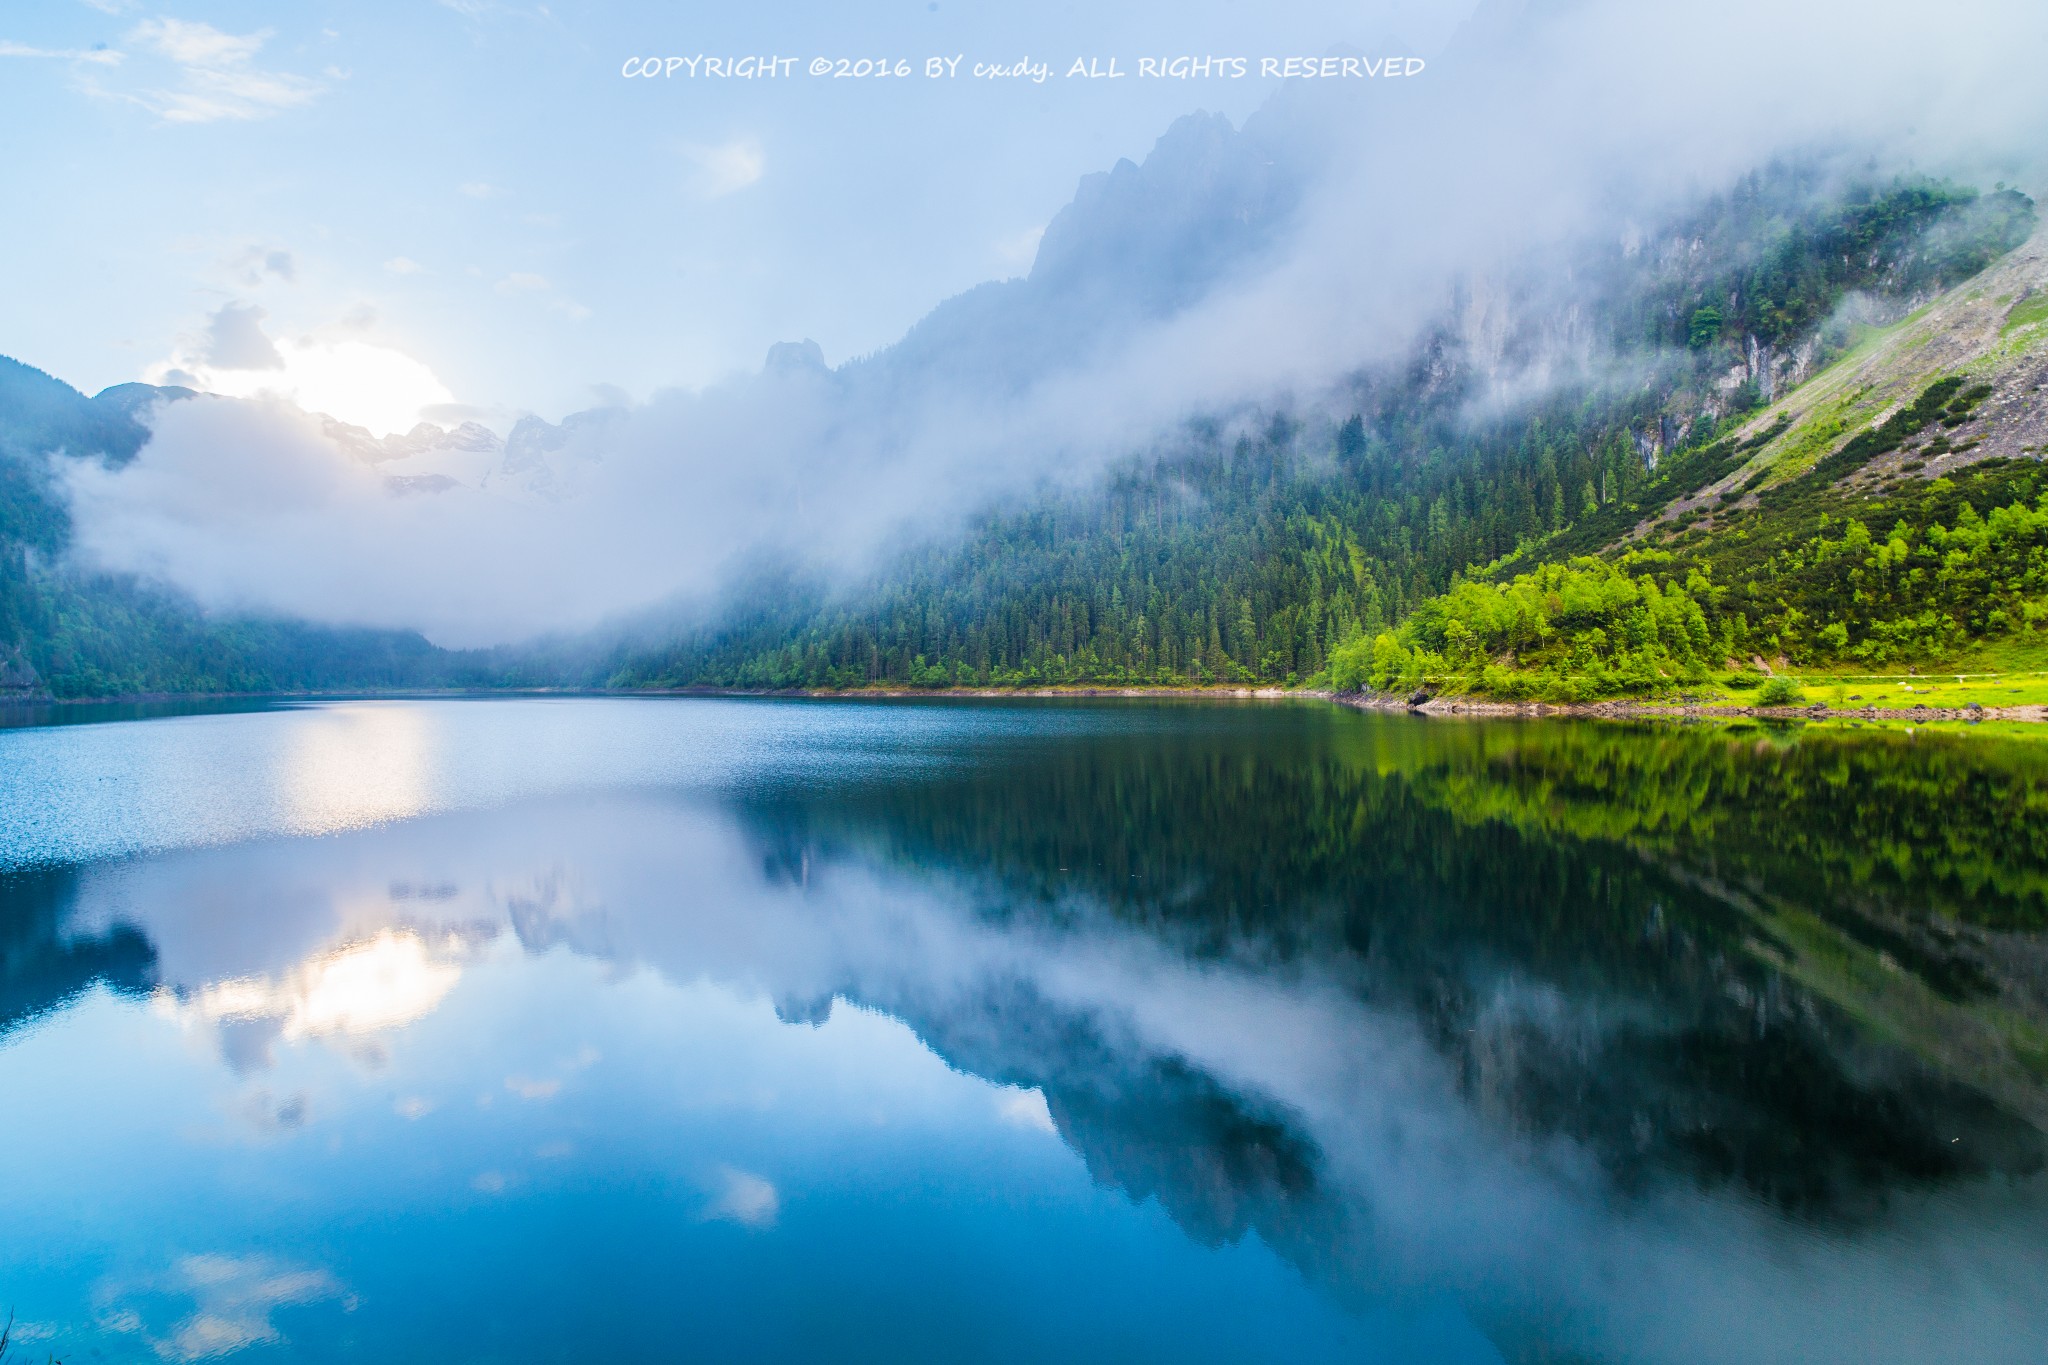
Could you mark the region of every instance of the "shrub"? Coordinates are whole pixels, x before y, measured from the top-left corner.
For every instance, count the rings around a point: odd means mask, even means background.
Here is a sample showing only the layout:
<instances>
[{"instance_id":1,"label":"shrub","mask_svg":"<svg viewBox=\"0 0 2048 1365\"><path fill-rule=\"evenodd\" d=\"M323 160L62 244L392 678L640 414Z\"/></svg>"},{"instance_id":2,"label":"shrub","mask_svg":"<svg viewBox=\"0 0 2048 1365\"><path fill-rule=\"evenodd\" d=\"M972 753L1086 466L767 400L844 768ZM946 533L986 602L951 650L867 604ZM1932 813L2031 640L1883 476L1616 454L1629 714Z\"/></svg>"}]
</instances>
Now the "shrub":
<instances>
[{"instance_id":1,"label":"shrub","mask_svg":"<svg viewBox=\"0 0 2048 1365\"><path fill-rule=\"evenodd\" d=\"M1785 675L1775 675L1764 682L1757 695L1757 704L1763 706L1783 706L1796 704L1803 700L1803 695L1797 681Z\"/></svg>"}]
</instances>

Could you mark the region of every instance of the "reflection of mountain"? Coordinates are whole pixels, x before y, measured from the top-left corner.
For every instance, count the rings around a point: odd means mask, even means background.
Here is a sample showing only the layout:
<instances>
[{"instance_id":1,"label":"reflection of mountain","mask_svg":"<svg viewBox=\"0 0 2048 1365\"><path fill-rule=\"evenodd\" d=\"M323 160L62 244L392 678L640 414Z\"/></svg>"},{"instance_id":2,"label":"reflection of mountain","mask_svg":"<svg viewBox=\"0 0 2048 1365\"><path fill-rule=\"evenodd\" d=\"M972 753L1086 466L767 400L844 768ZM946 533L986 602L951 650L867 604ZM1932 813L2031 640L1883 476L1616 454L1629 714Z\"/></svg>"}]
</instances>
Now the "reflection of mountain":
<instances>
[{"instance_id":1,"label":"reflection of mountain","mask_svg":"<svg viewBox=\"0 0 2048 1365\"><path fill-rule=\"evenodd\" d=\"M127 995L145 994L155 983L156 954L146 936L130 925L116 924L102 933L79 936L65 932L64 918L75 892L76 874L67 869L0 870L0 1043L11 1031L65 1005L97 983Z\"/></svg>"},{"instance_id":2,"label":"reflection of mountain","mask_svg":"<svg viewBox=\"0 0 2048 1365\"><path fill-rule=\"evenodd\" d=\"M1257 1235L1338 1296L1405 1278L1456 1286L1512 1358L1606 1351L1631 1333L1673 1329L1669 1297L1744 1294L1811 1333L1840 1316L1847 1250L1873 1241L1948 1255L1975 1227L1926 1210L2004 1188L2008 1219L2026 1218L2037 1186L2000 1183L2041 1166L2040 1077L2022 1043L2039 994L1990 944L2039 947L2026 924L2038 866L2031 843L1964 824L1938 852L1873 872L1852 811L1878 801L1902 830L1933 808L2030 800L2042 787L2042 762L1992 745L1846 748L1826 738L1757 746L1756 735L1430 724L1309 707L1032 712L1076 721L1010 729L984 709L957 729L922 712L928 762L858 766L848 756L876 739L872 709L797 707L776 711L813 761L760 767L737 797L613 796L422 818L327 839L195 850L47 879L37 914L12 917L6 961L85 961L145 925L171 1007L241 1068L263 1068L272 1038L346 1045L356 1024L390 1035L443 1005L456 970L481 945L581 955L769 997L792 1025L822 1020L841 998L902 1019L954 1067L1044 1094L1046 1114L1099 1182L1160 1206L1205 1244ZM1888 1277L1879 1291L1948 1321L1952 1300ZM2040 1249L2006 1222L1982 1238L2026 1259ZM91 973L76 965L38 989L45 1005ZM1678 1339L1624 1354L1687 1358ZM260 1047L224 1025L261 1024ZM1970 887L1969 920L1945 912Z\"/></svg>"},{"instance_id":3,"label":"reflection of mountain","mask_svg":"<svg viewBox=\"0 0 2048 1365\"><path fill-rule=\"evenodd\" d=\"M1315 713L1269 713L1265 725L1188 723L1207 743L1178 732L1046 747L995 767L959 766L932 781L857 787L756 806L757 827L781 859L845 851L899 865L948 868L987 885L1006 922L1057 915L1077 894L1200 955L1312 964L1370 1002L1402 1001L1457 1066L1469 1101L1514 1132L1567 1134L1587 1144L1626 1183L1672 1168L1709 1183L1733 1180L1787 1207L1841 1211L1900 1183L2037 1166L2048 1113L2041 984L2000 967L2023 950L1971 926L2039 923L2048 850L2006 836L2002 813L2039 798L2045 775L2031 751L1810 741L1783 747L1721 736L1565 727L1354 725Z\"/></svg>"},{"instance_id":4,"label":"reflection of mountain","mask_svg":"<svg viewBox=\"0 0 2048 1365\"><path fill-rule=\"evenodd\" d=\"M1314 1144L1268 1104L1236 1092L1182 1057L1156 1055L1111 1031L1113 1026L1015 983L951 1007L909 1016L927 1042L954 1066L990 1079L1042 1091L1057 1131L1085 1159L1094 1177L1140 1201L1155 1197L1189 1235L1210 1246L1236 1241L1257 1227L1269 1232L1330 1221L1332 1208L1316 1177L1321 1157ZM900 997L889 1003L897 1010L915 1007Z\"/></svg>"}]
</instances>

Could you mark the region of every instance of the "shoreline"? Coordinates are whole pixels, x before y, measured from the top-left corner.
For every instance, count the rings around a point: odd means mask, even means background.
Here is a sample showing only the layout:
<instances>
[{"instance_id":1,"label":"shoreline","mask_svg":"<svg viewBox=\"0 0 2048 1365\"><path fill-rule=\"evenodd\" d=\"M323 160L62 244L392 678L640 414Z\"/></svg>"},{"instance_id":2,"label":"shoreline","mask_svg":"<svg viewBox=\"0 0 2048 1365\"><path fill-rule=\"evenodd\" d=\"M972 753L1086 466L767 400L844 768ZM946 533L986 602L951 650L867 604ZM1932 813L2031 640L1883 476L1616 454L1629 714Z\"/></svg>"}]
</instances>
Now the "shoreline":
<instances>
[{"instance_id":1,"label":"shoreline","mask_svg":"<svg viewBox=\"0 0 2048 1365\"><path fill-rule=\"evenodd\" d=\"M1357 710L1434 717L1506 718L1860 720L1969 723L1984 721L2048 724L2048 704L1992 706L1833 707L1823 702L1777 707L1621 699L1579 702L1501 701L1469 696L1406 696L1376 692L1338 693L1323 689L1244 685L1192 686L1034 686L1030 687L792 689L676 688L418 688L255 693L155 693L96 698L0 698L0 711L247 701L259 702L516 697L700 697L839 700L1006 699L1059 700L1176 698L1206 700L1318 700Z\"/></svg>"},{"instance_id":2,"label":"shoreline","mask_svg":"<svg viewBox=\"0 0 2048 1365\"><path fill-rule=\"evenodd\" d=\"M1818 702L1800 706L1733 706L1698 703L1613 700L1574 703L1506 702L1460 697L1433 697L1421 702L1386 694L1327 694L1334 703L1362 710L1408 713L1429 716L1520 717L1731 719L1941 721L1959 722L2004 721L2030 723L2048 722L2048 705L1936 707L1919 703L1909 708L1866 706L1837 708Z\"/></svg>"}]
</instances>

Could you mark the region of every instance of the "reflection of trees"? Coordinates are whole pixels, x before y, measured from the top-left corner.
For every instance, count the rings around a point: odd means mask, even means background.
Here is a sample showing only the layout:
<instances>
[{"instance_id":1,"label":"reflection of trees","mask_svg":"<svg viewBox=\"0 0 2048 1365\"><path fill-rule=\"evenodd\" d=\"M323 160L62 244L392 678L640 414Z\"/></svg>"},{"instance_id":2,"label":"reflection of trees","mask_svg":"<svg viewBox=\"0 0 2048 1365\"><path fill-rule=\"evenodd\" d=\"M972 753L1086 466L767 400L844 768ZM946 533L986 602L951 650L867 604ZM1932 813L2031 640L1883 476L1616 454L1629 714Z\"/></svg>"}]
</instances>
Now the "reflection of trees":
<instances>
[{"instance_id":1,"label":"reflection of trees","mask_svg":"<svg viewBox=\"0 0 2048 1365\"><path fill-rule=\"evenodd\" d=\"M121 994L145 995L155 983L156 952L143 934L131 926L117 925L95 938L66 935L63 920L75 894L76 872L58 867L0 871L0 1037L61 1006L101 981Z\"/></svg>"},{"instance_id":2,"label":"reflection of trees","mask_svg":"<svg viewBox=\"0 0 2048 1365\"><path fill-rule=\"evenodd\" d=\"M1367 1000L1408 1010L1456 1067L1469 1103L1500 1126L1579 1139L1625 1187L1674 1171L1703 1184L1735 1183L1791 1211L1850 1215L1894 1187L2038 1166L2047 1116L2039 996L1999 951L2044 918L2048 820L2014 833L2011 817L2048 801L2048 757L2015 747L1808 736L1794 744L1725 733L1580 725L1443 725L1283 708L1189 714L1173 729L1024 742L920 776L755 798L750 810L772 876L836 854L952 871L979 885L987 914L1054 924L1088 905L1194 954L1312 965ZM1072 1080L1077 1064L1052 1047L960 1064L1047 1089L1068 1136L1111 1178L1135 1191L1159 1186L1115 1167L1130 1160L1189 1191L1244 1170L1243 1196L1257 1206L1311 1178L1315 1158L1255 1109L1182 1129L1188 1143L1255 1131L1279 1165L1215 1153L1165 1155L1175 1080L1104 1093ZM917 1021L945 1049L945 1027Z\"/></svg>"}]
</instances>

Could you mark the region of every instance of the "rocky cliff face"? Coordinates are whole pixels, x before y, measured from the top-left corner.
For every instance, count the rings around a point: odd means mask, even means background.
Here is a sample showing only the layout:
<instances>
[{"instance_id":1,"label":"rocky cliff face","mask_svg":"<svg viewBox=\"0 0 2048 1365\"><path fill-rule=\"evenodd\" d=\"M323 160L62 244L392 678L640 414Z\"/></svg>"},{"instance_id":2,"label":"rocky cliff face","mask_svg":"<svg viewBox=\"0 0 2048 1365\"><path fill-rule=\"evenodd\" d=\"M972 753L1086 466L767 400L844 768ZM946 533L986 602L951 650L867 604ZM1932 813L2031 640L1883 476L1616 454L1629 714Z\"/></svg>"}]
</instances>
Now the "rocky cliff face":
<instances>
[{"instance_id":1,"label":"rocky cliff face","mask_svg":"<svg viewBox=\"0 0 2048 1365\"><path fill-rule=\"evenodd\" d=\"M1991 458L2039 459L2048 453L2048 407L2040 398L2048 389L2048 224L2031 239L1986 272L1938 296L1900 324L1872 336L1842 362L1758 415L1751 429L1775 433L1754 458L1757 466L1780 466L1788 476L1800 472L1900 410L1937 381L1954 376L1967 386L1970 397L1945 419L1870 460L1854 478L1869 484L1908 473L1931 479Z\"/></svg>"}]
</instances>

